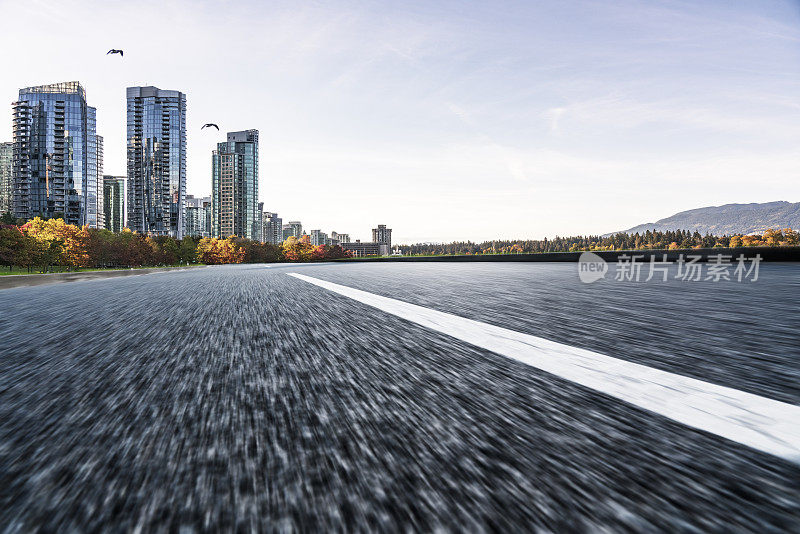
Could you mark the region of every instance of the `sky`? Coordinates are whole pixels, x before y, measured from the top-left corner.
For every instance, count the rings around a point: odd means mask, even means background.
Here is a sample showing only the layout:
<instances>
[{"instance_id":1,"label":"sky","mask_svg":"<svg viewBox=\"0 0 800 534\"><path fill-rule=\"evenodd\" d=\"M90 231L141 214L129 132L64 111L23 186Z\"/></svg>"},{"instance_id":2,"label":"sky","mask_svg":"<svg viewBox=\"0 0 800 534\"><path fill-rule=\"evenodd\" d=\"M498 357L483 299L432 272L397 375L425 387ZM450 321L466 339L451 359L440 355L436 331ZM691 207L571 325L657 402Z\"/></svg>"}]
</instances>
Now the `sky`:
<instances>
[{"instance_id":1,"label":"sky","mask_svg":"<svg viewBox=\"0 0 800 534\"><path fill-rule=\"evenodd\" d=\"M74 1L0 0L0 49L4 50L0 94L6 100L6 120L0 119L0 141L11 140L11 105L22 87L77 79L86 87L88 103L98 108L98 133L105 137L104 174L125 175L125 88L149 84L187 93L187 193L202 197L211 193L211 152L227 132L254 128L260 131L260 200L285 220L301 220L305 230L337 231L367 241L377 223L393 227L393 243L472 241L607 233L665 217L679 211L712 205L800 199L800 1L642 1L522 1L324 2ZM105 55L109 48L125 49L125 57ZM222 131L200 129L205 122L216 122Z\"/></svg>"}]
</instances>

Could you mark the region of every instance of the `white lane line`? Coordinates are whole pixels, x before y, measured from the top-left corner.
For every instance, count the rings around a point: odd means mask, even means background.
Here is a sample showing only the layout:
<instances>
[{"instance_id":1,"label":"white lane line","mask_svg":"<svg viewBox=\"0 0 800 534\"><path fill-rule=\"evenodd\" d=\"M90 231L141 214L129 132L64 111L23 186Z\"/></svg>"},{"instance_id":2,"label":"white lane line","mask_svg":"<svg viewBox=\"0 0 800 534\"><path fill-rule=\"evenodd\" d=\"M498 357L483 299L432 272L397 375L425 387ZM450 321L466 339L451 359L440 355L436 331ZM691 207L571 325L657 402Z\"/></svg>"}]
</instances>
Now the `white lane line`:
<instances>
[{"instance_id":1,"label":"white lane line","mask_svg":"<svg viewBox=\"0 0 800 534\"><path fill-rule=\"evenodd\" d=\"M355 300L396 316L487 350L516 360L688 425L800 464L800 406L794 405L633 363L601 354L374 294L296 273L286 274Z\"/></svg>"}]
</instances>

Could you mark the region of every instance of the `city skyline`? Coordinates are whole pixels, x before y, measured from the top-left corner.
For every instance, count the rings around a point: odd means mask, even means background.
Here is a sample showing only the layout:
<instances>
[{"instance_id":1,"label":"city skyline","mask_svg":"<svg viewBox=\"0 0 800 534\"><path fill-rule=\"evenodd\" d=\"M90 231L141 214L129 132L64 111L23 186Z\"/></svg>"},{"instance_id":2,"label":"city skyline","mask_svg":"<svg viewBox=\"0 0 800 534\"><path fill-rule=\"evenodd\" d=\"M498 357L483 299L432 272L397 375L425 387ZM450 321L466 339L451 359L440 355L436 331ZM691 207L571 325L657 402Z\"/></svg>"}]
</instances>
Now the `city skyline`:
<instances>
[{"instance_id":1,"label":"city skyline","mask_svg":"<svg viewBox=\"0 0 800 534\"><path fill-rule=\"evenodd\" d=\"M222 137L200 125L216 121L225 132L252 127L261 130L261 198L265 209L302 221L310 228L343 227L363 238L375 220L393 221L398 243L608 233L691 208L735 202L796 201L800 156L790 141L800 135L800 109L793 96L800 79L798 72L800 12L792 2L727 4L717 1L694 7L679 2L641 3L506 5L502 11L474 2L469 10L456 10L453 4L413 4L400 8L378 3L342 3L335 7L245 3L209 36L217 12L212 4L179 2L169 9L155 10L81 2L5 4L1 38L8 48L20 38L20 28L27 28L30 61L11 63L0 85L9 102L20 87L80 79L98 113L98 134L105 136L105 174L125 173L124 92L127 87L150 84L185 91L190 101L187 119L187 192L200 197L211 193L208 154ZM150 10L153 39L145 43L133 30ZM232 75L207 81L206 67L224 60ZM78 27L68 40L56 39L55 25L66 19ZM249 52L231 60L222 41ZM0 124L0 141L10 141L10 118ZM171 47L182 52L162 60L152 60ZM125 57L104 55L110 47L125 49ZM238 95L229 105L219 107L229 94ZM298 195L298 187L315 195ZM116 20L132 20L121 28Z\"/></svg>"}]
</instances>

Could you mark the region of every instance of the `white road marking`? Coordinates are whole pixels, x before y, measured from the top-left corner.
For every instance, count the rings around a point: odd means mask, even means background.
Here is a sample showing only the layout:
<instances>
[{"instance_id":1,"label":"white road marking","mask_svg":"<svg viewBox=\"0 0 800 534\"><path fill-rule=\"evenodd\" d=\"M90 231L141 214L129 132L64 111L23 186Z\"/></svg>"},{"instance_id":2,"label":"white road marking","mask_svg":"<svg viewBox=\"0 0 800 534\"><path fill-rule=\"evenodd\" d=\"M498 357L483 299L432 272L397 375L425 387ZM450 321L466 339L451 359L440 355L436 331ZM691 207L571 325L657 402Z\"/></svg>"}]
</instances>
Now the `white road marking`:
<instances>
[{"instance_id":1,"label":"white road marking","mask_svg":"<svg viewBox=\"0 0 800 534\"><path fill-rule=\"evenodd\" d=\"M363 291L296 273L286 274L350 298L401 318L476 346L513 359L667 417L684 424L731 440L796 463L800 463L800 406L790 404L641 365L582 349Z\"/></svg>"}]
</instances>

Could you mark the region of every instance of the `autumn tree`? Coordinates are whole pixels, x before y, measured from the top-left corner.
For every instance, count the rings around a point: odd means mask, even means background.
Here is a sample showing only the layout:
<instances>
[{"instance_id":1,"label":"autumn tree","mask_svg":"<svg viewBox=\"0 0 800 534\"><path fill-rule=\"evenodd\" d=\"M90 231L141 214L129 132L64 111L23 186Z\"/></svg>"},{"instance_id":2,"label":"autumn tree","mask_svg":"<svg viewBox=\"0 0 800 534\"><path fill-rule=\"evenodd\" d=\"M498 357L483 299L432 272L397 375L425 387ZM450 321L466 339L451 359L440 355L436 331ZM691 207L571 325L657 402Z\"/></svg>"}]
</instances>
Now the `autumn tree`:
<instances>
[{"instance_id":1,"label":"autumn tree","mask_svg":"<svg viewBox=\"0 0 800 534\"><path fill-rule=\"evenodd\" d=\"M35 244L34 240L21 231L17 226L9 225L2 225L0 228L0 264L7 266L11 270L13 266L26 267L31 265L33 252Z\"/></svg>"},{"instance_id":2,"label":"autumn tree","mask_svg":"<svg viewBox=\"0 0 800 534\"><path fill-rule=\"evenodd\" d=\"M201 263L210 264L219 264L242 263L245 258L246 251L236 243L236 238L232 236L225 239L209 238L202 238L198 244L197 249L197 258Z\"/></svg>"},{"instance_id":3,"label":"autumn tree","mask_svg":"<svg viewBox=\"0 0 800 534\"><path fill-rule=\"evenodd\" d=\"M764 231L761 238L764 243L768 246L778 246L783 239L783 235L781 230L776 230L771 228Z\"/></svg>"},{"instance_id":4,"label":"autumn tree","mask_svg":"<svg viewBox=\"0 0 800 534\"><path fill-rule=\"evenodd\" d=\"M352 257L352 252L344 250L341 246L337 245L333 246L329 245L319 245L312 250L310 254L309 259L313 261L321 261L345 258Z\"/></svg>"},{"instance_id":5,"label":"autumn tree","mask_svg":"<svg viewBox=\"0 0 800 534\"><path fill-rule=\"evenodd\" d=\"M784 241L782 244L786 246L796 246L800 245L800 233L791 229L792 228L787 228L783 230L784 237Z\"/></svg>"},{"instance_id":6,"label":"autumn tree","mask_svg":"<svg viewBox=\"0 0 800 534\"><path fill-rule=\"evenodd\" d=\"M303 238L308 236L302 236L299 240L294 236L290 236L282 245L283 257L288 261L308 261L310 260L315 247L311 245L309 240Z\"/></svg>"},{"instance_id":7,"label":"autumn tree","mask_svg":"<svg viewBox=\"0 0 800 534\"><path fill-rule=\"evenodd\" d=\"M70 265L67 253L67 245L78 231L77 227L67 224L61 219L50 219L46 220L39 217L35 217L20 228L25 234L33 238L35 244L32 253L32 264L46 271L51 265Z\"/></svg>"}]
</instances>

